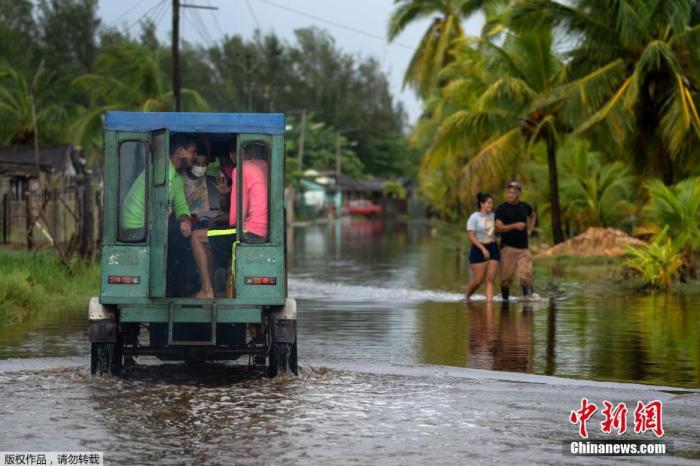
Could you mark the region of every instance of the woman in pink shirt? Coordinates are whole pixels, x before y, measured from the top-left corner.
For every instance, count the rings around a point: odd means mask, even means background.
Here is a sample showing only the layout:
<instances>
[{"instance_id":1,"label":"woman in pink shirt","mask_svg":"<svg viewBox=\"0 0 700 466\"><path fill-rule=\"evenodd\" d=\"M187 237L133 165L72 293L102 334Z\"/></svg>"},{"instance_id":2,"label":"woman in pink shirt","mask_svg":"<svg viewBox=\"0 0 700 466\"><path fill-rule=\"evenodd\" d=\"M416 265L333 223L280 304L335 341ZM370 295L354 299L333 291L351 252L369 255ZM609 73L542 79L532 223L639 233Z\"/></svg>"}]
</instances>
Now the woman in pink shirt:
<instances>
[{"instance_id":1,"label":"woman in pink shirt","mask_svg":"<svg viewBox=\"0 0 700 466\"><path fill-rule=\"evenodd\" d=\"M240 237L244 243L264 243L268 241L269 206L268 197L268 148L263 142L253 142L245 145L244 150L244 160L242 164L242 196L241 203L242 209L243 231ZM235 235L229 234L207 237L207 230L197 230L197 235L193 237L191 242L195 259L201 278L201 290L196 294L196 298L214 298L212 265L226 266L231 256ZM237 167L231 171L232 186L231 190L229 223L232 228L236 228L237 218ZM236 163L235 144L229 153L229 157Z\"/></svg>"},{"instance_id":2,"label":"woman in pink shirt","mask_svg":"<svg viewBox=\"0 0 700 466\"><path fill-rule=\"evenodd\" d=\"M246 148L245 158L243 162L242 183L242 200L244 241L254 243L266 242L268 234L268 166L264 149L248 151L248 147L260 147L256 145L251 145ZM233 183L231 192L230 213L229 219L231 227L235 227L237 220L237 205L236 198L237 194L236 185L237 170L235 167L232 172Z\"/></svg>"}]
</instances>

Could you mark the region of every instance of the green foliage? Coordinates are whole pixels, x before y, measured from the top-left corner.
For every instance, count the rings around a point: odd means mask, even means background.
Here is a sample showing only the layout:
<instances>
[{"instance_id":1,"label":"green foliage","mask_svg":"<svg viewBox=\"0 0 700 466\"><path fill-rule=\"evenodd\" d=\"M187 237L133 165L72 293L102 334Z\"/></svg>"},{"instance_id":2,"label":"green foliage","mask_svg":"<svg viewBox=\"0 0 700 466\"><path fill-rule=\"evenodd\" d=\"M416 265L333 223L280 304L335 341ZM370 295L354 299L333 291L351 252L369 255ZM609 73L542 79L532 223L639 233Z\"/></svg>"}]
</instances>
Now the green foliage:
<instances>
[{"instance_id":1,"label":"green foliage","mask_svg":"<svg viewBox=\"0 0 700 466\"><path fill-rule=\"evenodd\" d=\"M50 70L60 70L65 74L72 75L90 72L93 62L98 50L97 41L97 32L101 23L97 16L98 0L39 0L37 5L38 29L38 40L40 47L40 55Z\"/></svg>"},{"instance_id":2,"label":"green foliage","mask_svg":"<svg viewBox=\"0 0 700 466\"><path fill-rule=\"evenodd\" d=\"M258 33L248 40L238 36L228 36L208 47L183 42L181 47L182 103L184 111L263 112L296 112L304 108L328 127L344 131L355 146L342 142L344 172L349 174L404 175L415 172L417 153L409 148L405 138L406 114L390 93L388 80L378 60L346 53L339 49L330 35L318 28L298 29L294 43L284 42L275 35ZM134 37L126 30L102 26L97 16L97 0L17 0L0 0L0 64L16 71L29 87L43 59L46 64L40 82L51 97L38 103L37 112L68 118L48 118L39 124L40 143L72 142L82 145L92 163L99 162L102 142L102 115L108 110L172 110L170 44L159 42L155 34L155 24L148 20L141 24L141 33ZM16 143L28 142L26 118L7 113L0 116L0 139ZM22 87L10 82L14 78L5 72L0 91L6 94ZM335 141L332 137L321 159L335 153ZM27 105L14 105L21 114Z\"/></svg>"},{"instance_id":3,"label":"green foliage","mask_svg":"<svg viewBox=\"0 0 700 466\"><path fill-rule=\"evenodd\" d=\"M32 279L27 272L13 271L3 275L0 279L0 321L12 312L18 312L36 309L39 310L46 298L46 293L44 289L41 285L32 283Z\"/></svg>"},{"instance_id":4,"label":"green foliage","mask_svg":"<svg viewBox=\"0 0 700 466\"><path fill-rule=\"evenodd\" d=\"M6 144L28 144L33 141L34 127L36 123L38 134L48 139L52 137L61 137L57 133L62 128L67 116L66 107L57 99L56 86L56 79L48 74L42 61L31 77L27 78L22 72L9 66L0 66L0 142Z\"/></svg>"},{"instance_id":5,"label":"green foliage","mask_svg":"<svg viewBox=\"0 0 700 466\"><path fill-rule=\"evenodd\" d=\"M463 216L469 208L476 192L500 190L508 178L513 178L531 146L542 140L554 142L549 136L556 133L556 109L550 108L546 101L549 91L561 78L561 63L553 52L551 35L544 33L507 34L501 46L488 39L466 39L455 52L455 61L446 68L443 75L452 79L431 102L435 109L433 119L437 120L437 129L429 147L422 160L419 180L423 193L434 189L443 190L444 186L436 176L445 176L451 189L444 194L454 197L452 202L442 204L446 207L458 205ZM429 202L440 195L436 192L427 195Z\"/></svg>"},{"instance_id":6,"label":"green foliage","mask_svg":"<svg viewBox=\"0 0 700 466\"><path fill-rule=\"evenodd\" d=\"M666 292L670 291L671 283L680 278L682 268L685 264L683 256L681 251L685 243L685 237L682 235L673 240L667 235L668 227L664 227L653 242L642 248L626 247L627 251L632 257L625 262L626 266L642 276L645 281L646 285L654 289L662 287Z\"/></svg>"},{"instance_id":7,"label":"green foliage","mask_svg":"<svg viewBox=\"0 0 700 466\"><path fill-rule=\"evenodd\" d=\"M33 252L0 250L0 322L4 319L16 319L27 313L48 310L60 310L86 306L89 297L98 295L100 274L98 265L76 260L72 261L70 273L53 252L37 251Z\"/></svg>"},{"instance_id":8,"label":"green foliage","mask_svg":"<svg viewBox=\"0 0 700 466\"><path fill-rule=\"evenodd\" d=\"M451 61L452 43L464 36L464 32L460 21L463 7L468 3L474 3L469 0L396 0L397 6L389 20L388 33L389 40L394 40L410 23L436 13L441 16L435 17L424 34L413 56L404 76L404 86L410 85L420 97L425 98L438 86L438 76L443 67Z\"/></svg>"},{"instance_id":9,"label":"green foliage","mask_svg":"<svg viewBox=\"0 0 700 466\"><path fill-rule=\"evenodd\" d=\"M305 124L304 141L303 170L312 169L320 171L334 171L336 166L336 139L337 133L336 129L316 120L313 113L307 117ZM345 136L340 134L341 169L344 174L355 177L361 176L364 168L354 149L357 145L356 141L351 141L347 138L355 136L355 132ZM287 151L291 157L298 157L298 146L301 128L301 121L295 118L291 118L286 121L291 128L286 134ZM299 170L297 158L296 170Z\"/></svg>"},{"instance_id":10,"label":"green foliage","mask_svg":"<svg viewBox=\"0 0 700 466\"><path fill-rule=\"evenodd\" d=\"M598 0L577 0L566 2L547 0L525 0L514 5L511 16L511 24L515 29L530 31L537 29L549 31L553 27L561 37L573 44L567 51L567 70L568 82L557 89L552 98L562 106L562 121L573 130L574 135L586 134L597 139L603 138L633 160L640 171L650 174L660 173L665 183L669 184L687 174L695 163L700 123L696 104L697 94L695 87L700 56L700 26L692 22L693 12L689 2L675 1L602 2Z\"/></svg>"},{"instance_id":11,"label":"green foliage","mask_svg":"<svg viewBox=\"0 0 700 466\"><path fill-rule=\"evenodd\" d=\"M498 16L499 6L507 4L508 0L395 0L396 6L390 17L388 25L388 37L390 41L396 39L410 24L437 14L422 37L420 42L413 55L404 76L404 86L411 86L421 98L427 99L441 83L440 72L452 62L456 44L465 36L461 21L480 11L484 11L488 19L483 33L493 35L500 31Z\"/></svg>"},{"instance_id":12,"label":"green foliage","mask_svg":"<svg viewBox=\"0 0 700 466\"><path fill-rule=\"evenodd\" d=\"M200 92L216 111L249 111L263 111L283 111L297 116L302 109L314 114L315 122L346 132L347 138L357 143L352 149L361 163L361 172L379 176L404 175L415 169L417 154L409 149L404 134L406 115L401 105L395 101L389 90L389 84L380 64L375 58L360 59L339 49L330 34L315 28L306 28L295 31L295 43L282 42L275 34L263 35L259 33L248 41L238 36L227 37L218 46L207 49L188 47L182 57L183 69L196 70L193 74L183 73L183 84ZM334 141L326 149L334 154ZM348 166L360 166L349 161Z\"/></svg>"},{"instance_id":13,"label":"green foliage","mask_svg":"<svg viewBox=\"0 0 700 466\"><path fill-rule=\"evenodd\" d=\"M690 248L696 251L700 248L700 178L690 178L668 187L658 180L650 180L644 185L649 194L649 200L643 210L644 218L651 223L651 228L647 226L646 231L653 231L661 225L666 227L674 238L686 238Z\"/></svg>"},{"instance_id":14,"label":"green foliage","mask_svg":"<svg viewBox=\"0 0 700 466\"><path fill-rule=\"evenodd\" d=\"M116 110L165 111L172 109L172 92L168 86L168 76L159 66L156 52L142 45L126 42L107 46L100 52L95 61L92 73L80 76L73 81L73 85L84 90L85 95L89 96L89 102L87 106L79 108L71 127L73 139L78 142L91 154L99 154L102 143L102 115L107 111ZM208 109L208 105L196 91L185 88L181 90L183 111L204 111Z\"/></svg>"},{"instance_id":15,"label":"green foliage","mask_svg":"<svg viewBox=\"0 0 700 466\"><path fill-rule=\"evenodd\" d=\"M635 181L630 169L621 162L602 163L602 154L590 152L590 143L585 140L574 140L563 145L560 152L560 172L562 176L560 190L562 212L566 222L571 224L577 234L589 226L621 226L634 210L632 199Z\"/></svg>"},{"instance_id":16,"label":"green foliage","mask_svg":"<svg viewBox=\"0 0 700 466\"><path fill-rule=\"evenodd\" d=\"M402 200L406 198L406 191L404 187L400 182L394 181L386 181L383 186L383 193L385 197L391 198L398 199Z\"/></svg>"},{"instance_id":17,"label":"green foliage","mask_svg":"<svg viewBox=\"0 0 700 466\"><path fill-rule=\"evenodd\" d=\"M30 68L34 61L37 27L32 13L33 7L31 0L0 0L0 61L5 61L8 66L23 72L29 72Z\"/></svg>"}]
</instances>

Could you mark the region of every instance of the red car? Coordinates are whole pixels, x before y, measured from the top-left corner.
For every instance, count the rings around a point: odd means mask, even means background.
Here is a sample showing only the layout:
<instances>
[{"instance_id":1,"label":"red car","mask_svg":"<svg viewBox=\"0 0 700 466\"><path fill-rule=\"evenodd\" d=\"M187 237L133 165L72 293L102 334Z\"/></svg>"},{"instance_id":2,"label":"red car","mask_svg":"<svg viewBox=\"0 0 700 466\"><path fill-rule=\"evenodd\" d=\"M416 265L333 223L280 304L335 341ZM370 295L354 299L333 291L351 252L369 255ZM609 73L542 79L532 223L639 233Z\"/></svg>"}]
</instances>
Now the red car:
<instances>
[{"instance_id":1,"label":"red car","mask_svg":"<svg viewBox=\"0 0 700 466\"><path fill-rule=\"evenodd\" d=\"M353 216L364 216L370 218L375 218L381 215L383 209L378 205L371 202L372 201L361 199L363 200L353 200L349 202L346 209L349 214Z\"/></svg>"}]
</instances>

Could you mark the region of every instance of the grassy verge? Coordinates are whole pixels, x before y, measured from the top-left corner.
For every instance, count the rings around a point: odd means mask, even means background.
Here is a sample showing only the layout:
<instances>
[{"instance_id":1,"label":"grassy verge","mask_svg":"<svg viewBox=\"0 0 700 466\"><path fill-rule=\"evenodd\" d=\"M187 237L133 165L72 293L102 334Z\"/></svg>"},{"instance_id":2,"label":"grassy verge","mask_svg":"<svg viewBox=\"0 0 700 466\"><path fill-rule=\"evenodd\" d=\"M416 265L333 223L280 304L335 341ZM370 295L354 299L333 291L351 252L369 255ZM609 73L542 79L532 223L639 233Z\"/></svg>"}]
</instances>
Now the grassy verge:
<instances>
[{"instance_id":1,"label":"grassy verge","mask_svg":"<svg viewBox=\"0 0 700 466\"><path fill-rule=\"evenodd\" d=\"M31 313L74 309L80 307L86 307L89 297L98 296L100 273L98 264L91 264L76 260L71 263L71 272L62 264L52 251L17 251L0 249L0 323L9 321L20 320Z\"/></svg>"}]
</instances>

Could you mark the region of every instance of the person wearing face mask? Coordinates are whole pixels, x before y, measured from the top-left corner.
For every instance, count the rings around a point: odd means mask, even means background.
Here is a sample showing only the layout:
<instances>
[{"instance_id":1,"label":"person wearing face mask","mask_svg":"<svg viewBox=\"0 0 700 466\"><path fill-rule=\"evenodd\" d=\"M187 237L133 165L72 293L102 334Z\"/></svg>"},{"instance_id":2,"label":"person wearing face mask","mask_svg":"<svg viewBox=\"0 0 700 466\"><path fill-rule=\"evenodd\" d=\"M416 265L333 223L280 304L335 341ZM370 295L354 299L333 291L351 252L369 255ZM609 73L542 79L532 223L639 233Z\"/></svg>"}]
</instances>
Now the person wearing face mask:
<instances>
[{"instance_id":1,"label":"person wearing face mask","mask_svg":"<svg viewBox=\"0 0 700 466\"><path fill-rule=\"evenodd\" d=\"M174 213L177 229L183 237L188 238L191 233L190 212L185 198L183 176L181 174L186 166L191 165L197 150L196 144L192 138L184 134L176 134L171 137L170 146L170 162L168 167L170 210ZM120 227L125 230L137 230L145 228L144 217L146 206L145 171L139 175L128 192L120 211Z\"/></svg>"},{"instance_id":2,"label":"person wearing face mask","mask_svg":"<svg viewBox=\"0 0 700 466\"><path fill-rule=\"evenodd\" d=\"M220 190L218 189L216 177L207 174L209 159L205 154L197 154L190 169L186 170L185 175L185 194L188 206L193 217L192 230L204 229L209 228L213 220L221 216L222 212L220 201Z\"/></svg>"}]
</instances>

